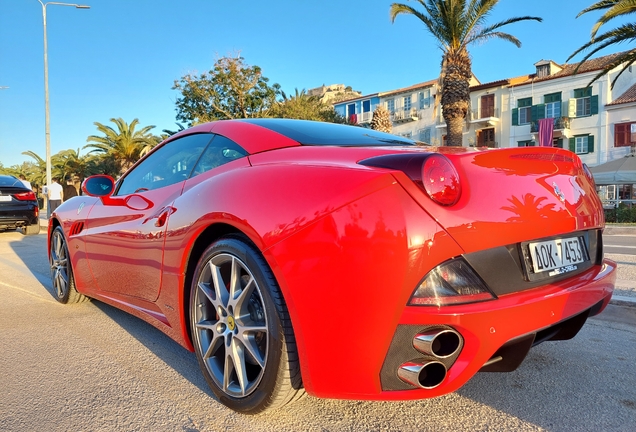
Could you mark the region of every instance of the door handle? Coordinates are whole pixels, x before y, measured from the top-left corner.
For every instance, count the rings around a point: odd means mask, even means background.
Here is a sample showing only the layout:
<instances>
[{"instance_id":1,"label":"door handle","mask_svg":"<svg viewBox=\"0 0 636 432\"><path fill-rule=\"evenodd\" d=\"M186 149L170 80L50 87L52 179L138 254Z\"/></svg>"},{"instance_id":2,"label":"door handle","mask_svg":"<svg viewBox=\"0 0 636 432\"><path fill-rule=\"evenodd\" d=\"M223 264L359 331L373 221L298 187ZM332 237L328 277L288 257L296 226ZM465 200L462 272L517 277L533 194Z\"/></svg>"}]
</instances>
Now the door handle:
<instances>
[{"instance_id":1,"label":"door handle","mask_svg":"<svg viewBox=\"0 0 636 432\"><path fill-rule=\"evenodd\" d=\"M169 215L172 213L173 209L172 207L166 207L157 217L155 223L155 227L163 227L165 224Z\"/></svg>"}]
</instances>

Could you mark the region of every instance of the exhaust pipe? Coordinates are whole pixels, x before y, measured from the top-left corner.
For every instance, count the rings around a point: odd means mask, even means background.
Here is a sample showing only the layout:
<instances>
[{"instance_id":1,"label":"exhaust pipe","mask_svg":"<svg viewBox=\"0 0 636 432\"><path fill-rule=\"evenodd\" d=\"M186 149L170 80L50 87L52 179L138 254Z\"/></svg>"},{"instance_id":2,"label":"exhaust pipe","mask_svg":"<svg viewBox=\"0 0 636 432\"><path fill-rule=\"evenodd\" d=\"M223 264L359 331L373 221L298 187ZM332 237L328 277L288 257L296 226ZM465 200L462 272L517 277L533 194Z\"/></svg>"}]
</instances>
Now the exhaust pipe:
<instances>
[{"instance_id":1,"label":"exhaust pipe","mask_svg":"<svg viewBox=\"0 0 636 432\"><path fill-rule=\"evenodd\" d=\"M434 330L434 329L416 335L413 340L413 347L423 354L431 355L438 358L447 358L454 355L459 348L461 339L459 333L451 329Z\"/></svg>"},{"instance_id":2,"label":"exhaust pipe","mask_svg":"<svg viewBox=\"0 0 636 432\"><path fill-rule=\"evenodd\" d=\"M430 361L423 363L407 362L401 365L398 371L398 377L403 381L413 386L426 389L432 389L440 385L446 377L446 367L440 361Z\"/></svg>"}]
</instances>

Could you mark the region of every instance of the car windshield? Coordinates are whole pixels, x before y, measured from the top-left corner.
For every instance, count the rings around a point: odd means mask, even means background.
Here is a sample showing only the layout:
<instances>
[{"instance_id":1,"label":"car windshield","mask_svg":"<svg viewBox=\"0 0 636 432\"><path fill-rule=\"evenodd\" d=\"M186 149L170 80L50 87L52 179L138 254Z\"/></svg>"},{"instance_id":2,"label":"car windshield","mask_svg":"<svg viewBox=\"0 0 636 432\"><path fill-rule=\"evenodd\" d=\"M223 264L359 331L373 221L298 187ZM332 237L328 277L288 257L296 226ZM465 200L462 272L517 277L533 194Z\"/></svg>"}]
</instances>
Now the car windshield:
<instances>
[{"instance_id":1,"label":"car windshield","mask_svg":"<svg viewBox=\"0 0 636 432\"><path fill-rule=\"evenodd\" d=\"M304 145L365 146L413 146L417 143L410 139L365 128L332 123L301 120L279 119L249 119L244 121L264 127L286 136Z\"/></svg>"}]
</instances>

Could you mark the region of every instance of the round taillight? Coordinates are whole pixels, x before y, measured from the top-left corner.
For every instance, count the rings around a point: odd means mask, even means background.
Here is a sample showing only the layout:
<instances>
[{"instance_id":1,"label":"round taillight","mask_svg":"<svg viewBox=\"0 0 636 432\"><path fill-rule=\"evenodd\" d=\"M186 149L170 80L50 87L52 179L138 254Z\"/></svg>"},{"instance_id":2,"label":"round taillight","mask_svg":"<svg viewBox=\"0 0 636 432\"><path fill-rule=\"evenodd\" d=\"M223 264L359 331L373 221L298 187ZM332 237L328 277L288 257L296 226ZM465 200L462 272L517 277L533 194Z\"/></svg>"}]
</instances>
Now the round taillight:
<instances>
[{"instance_id":1,"label":"round taillight","mask_svg":"<svg viewBox=\"0 0 636 432\"><path fill-rule=\"evenodd\" d=\"M422 167L422 182L425 190L430 198L441 205L448 206L455 204L459 199L461 191L458 173L450 161L445 157L438 154L434 154L427 158Z\"/></svg>"}]
</instances>

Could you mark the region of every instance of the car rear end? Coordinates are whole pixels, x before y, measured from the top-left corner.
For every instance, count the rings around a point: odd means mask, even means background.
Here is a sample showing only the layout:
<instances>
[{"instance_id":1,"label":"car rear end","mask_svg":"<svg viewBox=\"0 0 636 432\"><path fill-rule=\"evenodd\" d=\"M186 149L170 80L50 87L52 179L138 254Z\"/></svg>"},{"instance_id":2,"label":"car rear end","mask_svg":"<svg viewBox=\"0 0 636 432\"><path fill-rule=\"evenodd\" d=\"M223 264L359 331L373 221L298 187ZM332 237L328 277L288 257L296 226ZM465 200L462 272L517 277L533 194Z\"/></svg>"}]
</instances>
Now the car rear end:
<instances>
[{"instance_id":1,"label":"car rear end","mask_svg":"<svg viewBox=\"0 0 636 432\"><path fill-rule=\"evenodd\" d=\"M383 363L380 378L383 393L390 398L407 397L411 390L423 397L434 396L457 389L478 371L512 371L519 366L532 346L547 340L560 340L573 338L588 318L601 312L609 302L614 286L616 264L603 258L603 210L590 173L575 154L561 149L529 148L467 152L462 150L441 149L442 153L414 156L394 155L377 157L362 161L364 165L396 169L395 177L408 193L456 242L463 253L451 257L430 269L414 289L402 314Z\"/></svg>"},{"instance_id":2,"label":"car rear end","mask_svg":"<svg viewBox=\"0 0 636 432\"><path fill-rule=\"evenodd\" d=\"M323 397L390 400L430 398L457 390L479 371L511 371L520 365L531 347L543 341L573 338L588 317L600 313L610 300L614 285L616 264L603 258L603 210L590 174L577 156L566 150L549 148L511 149L481 149L413 147L383 148L331 148L301 147L252 157L253 167L264 170L275 162L290 165L280 179L303 190L303 203L326 188L351 197L357 187L359 198L340 206L324 205L303 218L303 229L265 250L285 294L297 334L304 382L309 393ZM282 185L278 188L279 212L287 198Z\"/></svg>"},{"instance_id":3,"label":"car rear end","mask_svg":"<svg viewBox=\"0 0 636 432\"><path fill-rule=\"evenodd\" d=\"M37 199L33 191L29 189L18 179L12 176L0 175L0 230L24 228L25 232L31 233L33 227L39 228L39 209Z\"/></svg>"}]
</instances>

